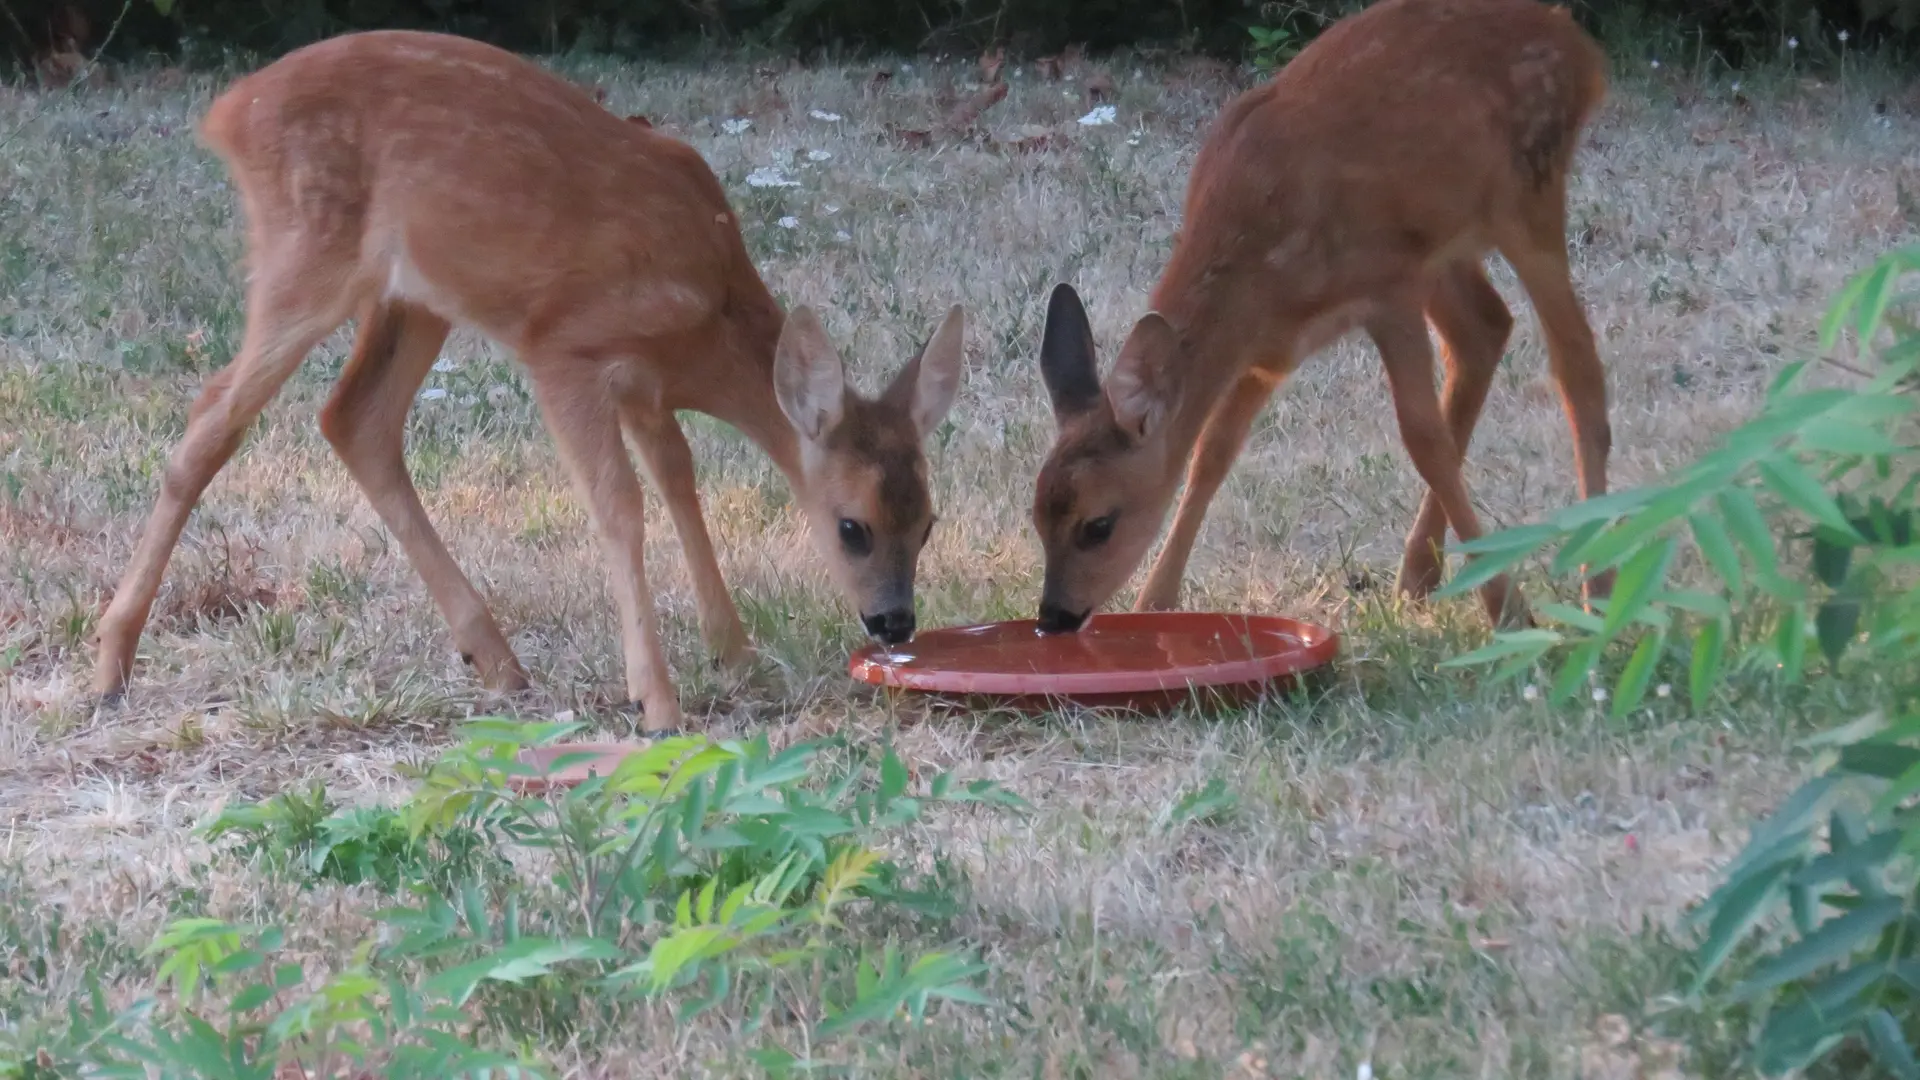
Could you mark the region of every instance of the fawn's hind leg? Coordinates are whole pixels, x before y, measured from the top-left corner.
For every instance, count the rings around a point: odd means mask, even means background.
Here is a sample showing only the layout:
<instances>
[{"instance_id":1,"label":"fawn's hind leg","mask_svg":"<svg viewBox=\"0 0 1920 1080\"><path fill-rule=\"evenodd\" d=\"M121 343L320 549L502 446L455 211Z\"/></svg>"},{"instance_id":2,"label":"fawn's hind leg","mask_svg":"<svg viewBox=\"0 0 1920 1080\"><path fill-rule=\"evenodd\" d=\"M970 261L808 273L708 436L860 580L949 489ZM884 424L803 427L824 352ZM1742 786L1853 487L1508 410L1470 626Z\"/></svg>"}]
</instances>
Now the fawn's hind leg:
<instances>
[{"instance_id":1,"label":"fawn's hind leg","mask_svg":"<svg viewBox=\"0 0 1920 1080\"><path fill-rule=\"evenodd\" d=\"M1523 230L1501 242L1500 251L1516 272L1534 307L1546 337L1550 364L1572 432L1580 498L1585 500L1607 492L1606 472L1611 443L1605 370L1600 360L1590 326L1571 279L1565 235L1566 222L1564 181L1540 193L1529 205ZM1588 580L1583 590L1588 599L1610 595L1614 573L1609 569Z\"/></svg>"},{"instance_id":2,"label":"fawn's hind leg","mask_svg":"<svg viewBox=\"0 0 1920 1080\"><path fill-rule=\"evenodd\" d=\"M1385 306L1367 322L1366 329L1380 353L1391 390L1403 443L1418 472L1436 497L1456 536L1465 541L1479 537L1482 532L1461 471L1462 459L1433 383L1433 352L1420 297L1401 304ZM1483 586L1482 595L1490 622L1497 626L1525 625L1531 621L1522 598L1506 573L1496 575Z\"/></svg>"},{"instance_id":3,"label":"fawn's hind leg","mask_svg":"<svg viewBox=\"0 0 1920 1080\"><path fill-rule=\"evenodd\" d=\"M352 310L344 292L317 288L299 272L307 260L296 257L264 260L248 290L246 324L242 346L235 360L208 380L190 410L188 424L163 473L160 492L132 556L99 623L93 691L105 703L118 698L126 689L139 639L167 565L192 510L210 482L238 448L248 428L317 343L345 320Z\"/></svg>"},{"instance_id":4,"label":"fawn's hind leg","mask_svg":"<svg viewBox=\"0 0 1920 1080\"><path fill-rule=\"evenodd\" d=\"M1425 312L1442 339L1447 376L1440 404L1454 443L1463 461L1514 323L1510 312L1477 260L1453 265L1440 272ZM1441 555L1448 522L1436 492L1427 490L1407 539L1398 578L1398 589L1410 597L1423 600L1439 586L1442 568Z\"/></svg>"},{"instance_id":5,"label":"fawn's hind leg","mask_svg":"<svg viewBox=\"0 0 1920 1080\"><path fill-rule=\"evenodd\" d=\"M452 558L423 508L404 461L404 425L416 395L450 331L449 322L426 309L408 304L376 303L362 315L352 357L320 415L320 428L387 528L395 535L448 625L462 658L475 666L487 688L508 692L527 688L527 677L484 601Z\"/></svg>"}]
</instances>

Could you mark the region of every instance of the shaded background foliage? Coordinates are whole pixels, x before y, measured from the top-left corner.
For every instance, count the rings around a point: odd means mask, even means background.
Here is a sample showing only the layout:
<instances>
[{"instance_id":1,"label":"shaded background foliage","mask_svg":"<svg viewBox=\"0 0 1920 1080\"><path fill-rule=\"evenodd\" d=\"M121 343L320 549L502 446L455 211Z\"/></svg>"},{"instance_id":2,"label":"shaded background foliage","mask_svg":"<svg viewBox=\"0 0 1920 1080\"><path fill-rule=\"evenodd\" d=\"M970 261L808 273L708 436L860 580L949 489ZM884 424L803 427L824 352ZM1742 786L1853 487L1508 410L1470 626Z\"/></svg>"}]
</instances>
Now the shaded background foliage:
<instances>
[{"instance_id":1,"label":"shaded background foliage","mask_svg":"<svg viewBox=\"0 0 1920 1080\"><path fill-rule=\"evenodd\" d=\"M1076 43L1094 51L1129 47L1186 49L1236 57L1248 50L1250 26L1284 27L1297 38L1308 38L1327 22L1364 5L1364 0L0 0L0 61L18 65L64 47L83 51L102 42L118 20L109 53L120 57L238 50L268 56L341 31L400 26L456 32L519 50L552 51L577 48L631 55L664 55L712 46L757 47L786 53L974 51L999 42L1016 55L1039 55ZM1890 44L1906 55L1920 42L1920 0L1563 0L1585 24L1613 41L1643 39L1739 67L1783 55L1791 38L1802 43L1795 58L1816 65L1835 58L1841 30L1855 48Z\"/></svg>"}]
</instances>

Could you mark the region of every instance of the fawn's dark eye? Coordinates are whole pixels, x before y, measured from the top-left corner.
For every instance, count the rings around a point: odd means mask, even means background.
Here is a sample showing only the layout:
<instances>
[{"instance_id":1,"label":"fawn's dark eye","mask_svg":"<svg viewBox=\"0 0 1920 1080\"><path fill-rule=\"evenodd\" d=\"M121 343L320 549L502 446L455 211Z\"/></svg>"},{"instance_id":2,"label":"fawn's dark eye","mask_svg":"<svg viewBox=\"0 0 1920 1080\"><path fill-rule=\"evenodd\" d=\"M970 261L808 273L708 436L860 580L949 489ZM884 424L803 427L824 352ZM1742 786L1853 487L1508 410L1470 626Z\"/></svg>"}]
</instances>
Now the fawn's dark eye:
<instances>
[{"instance_id":1,"label":"fawn's dark eye","mask_svg":"<svg viewBox=\"0 0 1920 1080\"><path fill-rule=\"evenodd\" d=\"M1115 522L1116 514L1110 513L1097 518L1090 519L1082 523L1078 531L1077 544L1082 550L1087 550L1100 546L1109 540L1112 534Z\"/></svg>"},{"instance_id":2,"label":"fawn's dark eye","mask_svg":"<svg viewBox=\"0 0 1920 1080\"><path fill-rule=\"evenodd\" d=\"M844 549L852 556L865 556L870 554L872 546L870 530L863 524L850 518L840 518L838 525L838 535Z\"/></svg>"}]
</instances>

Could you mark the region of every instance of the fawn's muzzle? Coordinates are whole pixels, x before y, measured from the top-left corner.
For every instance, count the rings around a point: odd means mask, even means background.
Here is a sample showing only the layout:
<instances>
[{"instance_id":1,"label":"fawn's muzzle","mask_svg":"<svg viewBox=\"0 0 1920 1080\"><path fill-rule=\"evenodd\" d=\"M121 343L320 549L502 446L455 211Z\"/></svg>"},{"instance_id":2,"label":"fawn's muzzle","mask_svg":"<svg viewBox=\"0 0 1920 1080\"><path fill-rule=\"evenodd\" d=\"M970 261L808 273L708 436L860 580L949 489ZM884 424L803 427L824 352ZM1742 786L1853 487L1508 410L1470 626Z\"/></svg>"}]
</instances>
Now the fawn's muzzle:
<instances>
[{"instance_id":1,"label":"fawn's muzzle","mask_svg":"<svg viewBox=\"0 0 1920 1080\"><path fill-rule=\"evenodd\" d=\"M1090 614L1090 610L1077 613L1071 612L1056 603L1043 602L1040 608L1037 623L1037 627L1040 632L1049 634L1077 632L1085 622Z\"/></svg>"},{"instance_id":2,"label":"fawn's muzzle","mask_svg":"<svg viewBox=\"0 0 1920 1080\"><path fill-rule=\"evenodd\" d=\"M910 609L897 609L874 615L862 614L862 621L869 635L884 644L890 646L902 644L912 639L916 623L914 612Z\"/></svg>"}]
</instances>

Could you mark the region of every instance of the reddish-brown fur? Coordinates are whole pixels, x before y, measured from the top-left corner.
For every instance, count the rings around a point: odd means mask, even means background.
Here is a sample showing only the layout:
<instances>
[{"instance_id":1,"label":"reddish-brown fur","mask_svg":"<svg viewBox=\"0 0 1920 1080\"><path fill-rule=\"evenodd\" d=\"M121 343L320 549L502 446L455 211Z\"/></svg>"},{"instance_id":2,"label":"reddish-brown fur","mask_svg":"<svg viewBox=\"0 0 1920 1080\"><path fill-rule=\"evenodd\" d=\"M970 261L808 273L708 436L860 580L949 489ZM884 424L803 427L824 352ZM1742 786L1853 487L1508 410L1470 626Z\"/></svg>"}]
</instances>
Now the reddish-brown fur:
<instances>
[{"instance_id":1,"label":"reddish-brown fur","mask_svg":"<svg viewBox=\"0 0 1920 1080\"><path fill-rule=\"evenodd\" d=\"M683 540L709 645L727 662L742 659L747 642L702 521L689 450L673 411L695 409L733 424L763 448L788 478L836 579L870 624L911 634L914 564L932 522L920 441L950 405L959 381L964 324L957 306L876 405L846 389L840 360L810 309L784 314L755 271L720 183L692 147L604 110L583 90L512 54L462 38L407 31L344 35L303 49L235 82L208 110L201 137L227 163L243 203L250 255L246 336L237 358L201 391L140 544L101 624L95 690L107 697L123 690L152 599L190 509L258 414L314 345L350 317L359 321L354 353L320 418L322 430L425 581L461 652L496 689L522 688L526 675L483 601L453 561L425 515L401 457L404 419L453 322L470 324L514 350L527 367L540 409L605 551L620 612L629 696L643 703L650 731L679 726L680 712L666 669L642 561L643 498L621 434L636 444ZM864 555L841 539L849 521L866 532Z\"/></svg>"},{"instance_id":2,"label":"reddish-brown fur","mask_svg":"<svg viewBox=\"0 0 1920 1080\"><path fill-rule=\"evenodd\" d=\"M1513 319L1484 274L1482 258L1496 249L1512 264L1540 316L1574 438L1581 496L1602 494L1610 442L1604 372L1569 275L1565 233L1567 176L1583 127L1606 92L1605 55L1564 11L1529 0L1382 0L1330 28L1274 78L1226 105L1197 156L1189 183L1182 229L1150 305L1102 382L1082 308L1069 286L1055 289L1041 360L1059 424L1057 442L1038 475L1033 516L1047 554L1042 621L1062 629L1076 625L1117 591L1151 547L1186 465L1186 487L1170 535L1135 605L1141 610L1171 608L1206 507L1233 463L1261 406L1298 363L1355 327L1365 330L1381 353L1404 444L1429 489L1407 541L1399 585L1421 597L1436 588L1446 527L1465 540L1481 534L1460 467ZM1525 622L1525 606L1503 574L1483 590L1491 619ZM1443 340L1447 373L1444 401L1434 393L1429 321ZM1603 594L1611 582L1603 574L1590 587Z\"/></svg>"}]
</instances>

